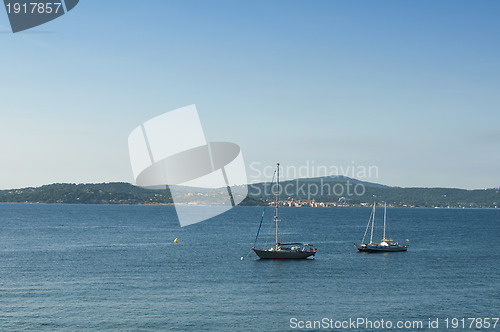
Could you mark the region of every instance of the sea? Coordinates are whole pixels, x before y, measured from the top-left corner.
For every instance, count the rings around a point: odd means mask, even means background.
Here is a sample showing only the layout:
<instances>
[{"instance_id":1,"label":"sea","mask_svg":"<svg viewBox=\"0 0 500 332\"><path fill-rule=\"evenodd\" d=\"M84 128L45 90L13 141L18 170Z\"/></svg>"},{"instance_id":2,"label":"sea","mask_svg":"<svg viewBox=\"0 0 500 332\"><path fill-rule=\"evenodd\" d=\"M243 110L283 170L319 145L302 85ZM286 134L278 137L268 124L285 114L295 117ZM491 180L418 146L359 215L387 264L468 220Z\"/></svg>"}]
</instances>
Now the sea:
<instances>
[{"instance_id":1,"label":"sea","mask_svg":"<svg viewBox=\"0 0 500 332\"><path fill-rule=\"evenodd\" d=\"M0 331L273 331L320 330L385 331L500 330L500 297L500 209L461 209L387 208L388 235L401 243L409 243L408 252L382 253L359 253L352 243L361 241L371 212L370 208L347 207L325 208L285 207L280 209L280 241L305 242L316 246L317 253L313 260L259 260L251 250L264 207L237 207L217 217L186 227L180 227L173 206L119 205L0 204ZM267 208L257 246L271 247L273 240L272 208ZM382 238L383 208L378 208L373 240Z\"/></svg>"}]
</instances>

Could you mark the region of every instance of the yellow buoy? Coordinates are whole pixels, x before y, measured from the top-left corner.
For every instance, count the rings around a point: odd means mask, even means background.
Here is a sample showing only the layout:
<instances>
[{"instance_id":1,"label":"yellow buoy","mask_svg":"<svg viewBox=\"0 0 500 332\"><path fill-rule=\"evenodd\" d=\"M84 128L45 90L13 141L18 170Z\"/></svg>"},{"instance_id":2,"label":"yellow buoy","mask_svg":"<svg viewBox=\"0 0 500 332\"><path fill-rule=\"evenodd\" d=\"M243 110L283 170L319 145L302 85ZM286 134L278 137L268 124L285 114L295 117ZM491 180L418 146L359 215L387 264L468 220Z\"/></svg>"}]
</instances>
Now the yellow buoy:
<instances>
[{"instance_id":1,"label":"yellow buoy","mask_svg":"<svg viewBox=\"0 0 500 332\"><path fill-rule=\"evenodd\" d=\"M175 238L174 243L178 243L179 239L178 241L178 238Z\"/></svg>"}]
</instances>

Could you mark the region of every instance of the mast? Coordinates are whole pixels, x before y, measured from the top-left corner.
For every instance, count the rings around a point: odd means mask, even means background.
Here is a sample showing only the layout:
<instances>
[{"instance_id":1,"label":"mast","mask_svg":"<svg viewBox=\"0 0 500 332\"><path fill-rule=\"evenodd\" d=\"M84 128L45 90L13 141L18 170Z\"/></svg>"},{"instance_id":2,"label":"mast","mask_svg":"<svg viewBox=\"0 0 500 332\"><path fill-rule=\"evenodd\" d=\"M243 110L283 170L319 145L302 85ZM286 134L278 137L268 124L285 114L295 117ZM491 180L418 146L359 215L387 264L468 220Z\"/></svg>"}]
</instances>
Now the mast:
<instances>
[{"instance_id":1,"label":"mast","mask_svg":"<svg viewBox=\"0 0 500 332\"><path fill-rule=\"evenodd\" d=\"M275 208L276 208L275 214L276 232L275 237L276 243L277 244L275 244L277 251L279 247L278 236L278 221L279 199L279 163L277 163L277 173L276 192L276 204Z\"/></svg>"},{"instance_id":2,"label":"mast","mask_svg":"<svg viewBox=\"0 0 500 332\"><path fill-rule=\"evenodd\" d=\"M370 243L373 243L373 234L374 226L375 214L376 208L376 204L374 201L373 210L373 216L372 223L371 234Z\"/></svg>"},{"instance_id":3,"label":"mast","mask_svg":"<svg viewBox=\"0 0 500 332\"><path fill-rule=\"evenodd\" d=\"M361 242L363 244L365 244L365 240L368 230L369 229L372 218L373 213L373 209L372 209L369 219L369 220L366 227L363 238Z\"/></svg>"},{"instance_id":4,"label":"mast","mask_svg":"<svg viewBox=\"0 0 500 332\"><path fill-rule=\"evenodd\" d=\"M386 239L386 211L387 205L385 201L384 212L384 225L383 240L384 242Z\"/></svg>"}]
</instances>

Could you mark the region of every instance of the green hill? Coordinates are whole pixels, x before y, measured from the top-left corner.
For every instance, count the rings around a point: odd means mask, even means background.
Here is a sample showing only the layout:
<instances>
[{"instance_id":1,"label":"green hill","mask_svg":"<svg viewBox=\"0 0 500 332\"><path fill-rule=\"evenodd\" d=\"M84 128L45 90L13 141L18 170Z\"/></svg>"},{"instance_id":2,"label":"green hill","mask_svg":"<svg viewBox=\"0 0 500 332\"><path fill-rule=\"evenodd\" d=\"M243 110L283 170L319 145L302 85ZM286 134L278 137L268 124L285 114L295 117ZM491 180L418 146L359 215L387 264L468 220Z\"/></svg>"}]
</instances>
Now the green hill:
<instances>
[{"instance_id":1,"label":"green hill","mask_svg":"<svg viewBox=\"0 0 500 332\"><path fill-rule=\"evenodd\" d=\"M361 181L344 177L323 177L302 179L281 182L281 200L288 204L299 202L303 206L309 206L311 202L322 203L327 206L336 205L350 205L355 206L384 201L393 206L428 207L482 207L493 208L500 205L500 189L469 190L453 188L409 188L391 187L379 184ZM173 204L172 198L169 190L152 190L139 187L126 183L117 182L113 183L87 184L54 184L33 188L28 188L5 190L0 190L0 202L35 203L109 204ZM249 184L249 196L239 205L262 205L267 204L274 199L273 186L269 183Z\"/></svg>"},{"instance_id":2,"label":"green hill","mask_svg":"<svg viewBox=\"0 0 500 332\"><path fill-rule=\"evenodd\" d=\"M341 203L345 205L359 205L365 203L369 203L385 201L394 206L435 207L484 207L493 208L500 205L500 189L492 189L470 190L452 188L411 188L391 187L375 183L361 181L345 177L334 176L336 177L328 177L301 179L281 182L280 187L282 188L281 199L291 201L310 201L330 203ZM268 182L251 185L249 196L263 199L272 200L271 186Z\"/></svg>"},{"instance_id":3,"label":"green hill","mask_svg":"<svg viewBox=\"0 0 500 332\"><path fill-rule=\"evenodd\" d=\"M149 190L126 183L115 182L117 183L83 184L56 184L46 185L35 188L26 188L0 191L0 202L47 203L64 203L87 204L169 204L173 202L169 190Z\"/></svg>"}]
</instances>

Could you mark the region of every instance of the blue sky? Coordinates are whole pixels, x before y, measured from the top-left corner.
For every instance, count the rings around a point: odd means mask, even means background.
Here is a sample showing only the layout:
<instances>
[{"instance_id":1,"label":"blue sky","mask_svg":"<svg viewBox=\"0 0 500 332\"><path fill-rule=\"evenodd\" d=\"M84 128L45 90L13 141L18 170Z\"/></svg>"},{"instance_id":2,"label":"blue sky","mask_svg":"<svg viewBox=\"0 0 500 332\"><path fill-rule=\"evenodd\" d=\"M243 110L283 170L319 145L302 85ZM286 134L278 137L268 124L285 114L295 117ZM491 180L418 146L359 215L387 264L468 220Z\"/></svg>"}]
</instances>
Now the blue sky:
<instances>
[{"instance_id":1,"label":"blue sky","mask_svg":"<svg viewBox=\"0 0 500 332\"><path fill-rule=\"evenodd\" d=\"M365 180L398 186L481 188L500 186L500 43L500 1L205 1L161 1L85 0L67 14L49 23L24 32L12 34L5 11L0 8L0 101L1 130L0 135L0 188L14 188L60 182L87 182L134 181L128 157L127 136L136 126L166 111L196 103L208 141L233 141L240 145L247 165L272 165L277 161L288 166L304 166L307 162L330 167L377 166L379 175Z\"/></svg>"}]
</instances>

